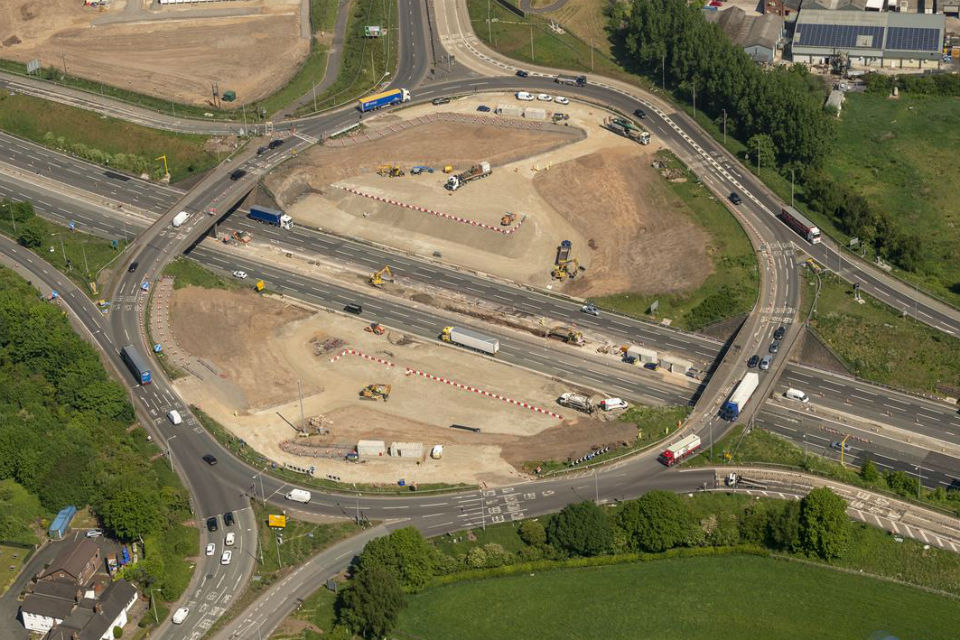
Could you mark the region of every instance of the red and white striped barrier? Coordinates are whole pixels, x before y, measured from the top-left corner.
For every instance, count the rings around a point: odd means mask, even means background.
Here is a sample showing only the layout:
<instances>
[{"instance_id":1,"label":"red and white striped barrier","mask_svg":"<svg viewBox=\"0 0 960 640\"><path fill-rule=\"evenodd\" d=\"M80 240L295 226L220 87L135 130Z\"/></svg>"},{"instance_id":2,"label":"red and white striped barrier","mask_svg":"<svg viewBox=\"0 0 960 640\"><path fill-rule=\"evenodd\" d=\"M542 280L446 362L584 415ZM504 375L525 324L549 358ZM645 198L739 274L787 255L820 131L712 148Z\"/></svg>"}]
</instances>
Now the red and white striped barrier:
<instances>
[{"instance_id":1,"label":"red and white striped barrier","mask_svg":"<svg viewBox=\"0 0 960 640\"><path fill-rule=\"evenodd\" d=\"M468 391L491 398L528 409L537 413L547 415L556 419L564 419L561 415L548 410L526 402L517 400L495 393L469 385L461 383L425 372L407 367L405 370L405 375L415 375L452 386L462 390Z\"/></svg>"},{"instance_id":2,"label":"red and white striped barrier","mask_svg":"<svg viewBox=\"0 0 960 640\"><path fill-rule=\"evenodd\" d=\"M525 220L525 216L520 218L519 222L508 228L504 228L491 225L474 220L430 209L416 205L404 203L388 198L376 195L365 193L350 187L342 186L337 185L336 188L363 197L436 216L502 234L509 235L519 230Z\"/></svg>"},{"instance_id":3,"label":"red and white striped barrier","mask_svg":"<svg viewBox=\"0 0 960 640\"><path fill-rule=\"evenodd\" d=\"M336 362L344 356L347 355L354 355L370 361L379 363L389 367L395 367L396 364L387 360L373 356L368 355L358 350L349 348L343 350L337 355L331 358L330 362Z\"/></svg>"}]
</instances>

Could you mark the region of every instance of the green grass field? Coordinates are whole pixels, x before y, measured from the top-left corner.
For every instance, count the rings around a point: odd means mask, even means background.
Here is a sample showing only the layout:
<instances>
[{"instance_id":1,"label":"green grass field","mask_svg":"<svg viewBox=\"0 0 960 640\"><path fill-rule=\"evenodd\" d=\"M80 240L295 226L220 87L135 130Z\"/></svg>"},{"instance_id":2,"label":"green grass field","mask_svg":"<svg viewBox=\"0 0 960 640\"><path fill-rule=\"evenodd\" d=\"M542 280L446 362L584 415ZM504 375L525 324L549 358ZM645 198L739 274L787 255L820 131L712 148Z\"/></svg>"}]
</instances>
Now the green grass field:
<instances>
[{"instance_id":1,"label":"green grass field","mask_svg":"<svg viewBox=\"0 0 960 640\"><path fill-rule=\"evenodd\" d=\"M17 546L0 545L0 595L4 594L10 586L26 560L32 552L31 549Z\"/></svg>"},{"instance_id":2,"label":"green grass field","mask_svg":"<svg viewBox=\"0 0 960 640\"><path fill-rule=\"evenodd\" d=\"M173 133L142 127L80 109L28 96L3 92L0 96L0 129L59 151L65 151L95 163L138 174L143 171L157 178L162 172L162 163L156 160L165 154L173 182L207 170L218 163L217 155L204 150L205 136Z\"/></svg>"},{"instance_id":3,"label":"green grass field","mask_svg":"<svg viewBox=\"0 0 960 640\"><path fill-rule=\"evenodd\" d=\"M823 285L815 314L811 319L811 326L841 359L852 373L862 378L913 391L937 391L954 397L960 389L960 339L928 327L869 296L863 294L863 305L854 302L852 286L841 282L832 274L823 274ZM814 288L808 285L802 289L806 298L812 297ZM814 276L807 272L808 283Z\"/></svg>"},{"instance_id":4,"label":"green grass field","mask_svg":"<svg viewBox=\"0 0 960 640\"><path fill-rule=\"evenodd\" d=\"M724 556L709 558L688 558L597 568L560 570L492 580L472 581L431 589L410 598L395 636L402 639L428 640L454 637L465 640L504 636L515 640L553 638L603 639L676 637L688 640L833 638L839 639L866 638L881 630L901 638L950 639L957 637L957 613L960 602L904 586L814 566L752 556Z\"/></svg>"},{"instance_id":5,"label":"green grass field","mask_svg":"<svg viewBox=\"0 0 960 640\"><path fill-rule=\"evenodd\" d=\"M667 166L685 170L687 182L663 182L664 187L685 205L674 209L685 211L697 224L708 232L712 240L706 251L714 264L714 271L700 287L686 294L658 295L621 294L602 297L595 301L602 306L636 316L648 316L658 320L669 318L676 327L695 330L735 315L748 312L753 306L758 292L759 280L756 257L748 238L733 215L724 204L715 197L669 152L662 151L657 155ZM655 301L660 301L656 313L648 314L649 306Z\"/></svg>"}]
</instances>

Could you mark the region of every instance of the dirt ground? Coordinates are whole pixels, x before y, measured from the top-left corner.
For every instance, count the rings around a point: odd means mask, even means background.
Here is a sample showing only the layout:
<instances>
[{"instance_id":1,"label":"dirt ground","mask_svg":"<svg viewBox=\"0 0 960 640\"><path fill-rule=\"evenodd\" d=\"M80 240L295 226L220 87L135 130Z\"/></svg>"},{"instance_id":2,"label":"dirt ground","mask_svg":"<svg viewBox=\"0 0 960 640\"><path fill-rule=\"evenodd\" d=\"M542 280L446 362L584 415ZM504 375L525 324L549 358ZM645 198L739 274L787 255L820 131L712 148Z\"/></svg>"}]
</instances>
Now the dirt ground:
<instances>
[{"instance_id":1,"label":"dirt ground","mask_svg":"<svg viewBox=\"0 0 960 640\"><path fill-rule=\"evenodd\" d=\"M395 482L399 477L418 482L510 482L521 476L514 466L530 460L577 458L596 447L634 439L634 427L612 420L594 420L558 406L554 400L568 387L549 379L454 348L413 340L393 331L381 337L364 331L365 321L331 312L311 313L278 300L243 291L206 290L189 287L175 291L170 305L171 327L180 346L219 370L221 376L203 381L190 375L174 382L178 392L270 459L303 467L316 466L318 475L338 475L346 482ZM442 460L379 458L358 465L345 462L342 455L361 439L423 443L426 455L434 444L444 444ZM564 416L564 420L405 372L408 367L532 404ZM322 416L328 434L298 439L294 426L300 422L300 407L297 397L297 382L302 380L304 416ZM392 389L388 402L360 399L359 390L371 383L390 384ZM396 364L392 367L349 354L330 361L347 347ZM450 428L451 423L481 428L480 434ZM242 390L241 401L229 385Z\"/></svg>"},{"instance_id":2,"label":"dirt ground","mask_svg":"<svg viewBox=\"0 0 960 640\"><path fill-rule=\"evenodd\" d=\"M629 291L673 293L697 288L711 272L705 248L708 237L677 208L649 161L659 145L642 146L600 128L605 113L588 105L535 103L549 112L561 110L570 116L567 127L549 127L543 131L497 127L502 117L477 115L477 105L514 104L513 95L489 95L460 98L440 109L477 118L477 123L435 122L412 127L380 139L343 147L317 147L271 174L265 184L298 223L369 240L449 262L474 270L583 297ZM493 174L454 193L444 190L442 173L388 179L375 174L379 164L397 164L408 171L414 165L454 165L458 171L482 159L492 162ZM497 226L504 213L514 212L524 221L516 233L506 235L351 193L344 188ZM561 284L549 278L560 240L573 242L573 254L585 269L576 280ZM386 128L434 112L438 107L426 105L364 120L367 129ZM569 135L571 128L582 132L576 138Z\"/></svg>"},{"instance_id":3,"label":"dirt ground","mask_svg":"<svg viewBox=\"0 0 960 640\"><path fill-rule=\"evenodd\" d=\"M221 93L229 89L237 92L238 103L249 103L273 93L287 82L309 51L309 41L301 37L299 0L250 0L225 3L214 8L207 4L157 8L142 0L121 0L112 2L106 11L84 6L81 0L6 0L0 3L0 57L25 62L38 57L44 67L66 68L70 74L151 95L192 104L207 104L211 97L212 83L217 82Z\"/></svg>"}]
</instances>

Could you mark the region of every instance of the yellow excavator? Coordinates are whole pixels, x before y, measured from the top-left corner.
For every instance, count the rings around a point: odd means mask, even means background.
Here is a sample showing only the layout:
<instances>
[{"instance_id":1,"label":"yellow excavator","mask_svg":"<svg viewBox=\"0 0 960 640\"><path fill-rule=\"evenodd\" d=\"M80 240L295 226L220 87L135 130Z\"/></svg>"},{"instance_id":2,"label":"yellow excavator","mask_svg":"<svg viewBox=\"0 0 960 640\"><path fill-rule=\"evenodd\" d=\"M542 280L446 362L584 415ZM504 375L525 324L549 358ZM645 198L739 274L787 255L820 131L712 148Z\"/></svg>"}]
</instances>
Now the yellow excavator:
<instances>
[{"instance_id":1,"label":"yellow excavator","mask_svg":"<svg viewBox=\"0 0 960 640\"><path fill-rule=\"evenodd\" d=\"M552 274L553 279L562 280L569 278L574 278L578 274L579 264L577 258L558 261L555 265Z\"/></svg>"},{"instance_id":2,"label":"yellow excavator","mask_svg":"<svg viewBox=\"0 0 960 640\"><path fill-rule=\"evenodd\" d=\"M360 397L366 399L387 401L391 392L392 386L387 384L380 383L376 383L365 386L360 392Z\"/></svg>"},{"instance_id":3,"label":"yellow excavator","mask_svg":"<svg viewBox=\"0 0 960 640\"><path fill-rule=\"evenodd\" d=\"M384 282L387 281L393 282L394 278L391 267L388 265L383 268L375 272L371 275L369 280L370 284L376 287L382 287Z\"/></svg>"},{"instance_id":4,"label":"yellow excavator","mask_svg":"<svg viewBox=\"0 0 960 640\"><path fill-rule=\"evenodd\" d=\"M576 346L582 346L585 342L582 332L569 327L559 326L551 329L547 334L547 338L558 338L569 344L572 344Z\"/></svg>"},{"instance_id":5,"label":"yellow excavator","mask_svg":"<svg viewBox=\"0 0 960 640\"><path fill-rule=\"evenodd\" d=\"M500 222L501 226L509 226L513 224L517 217L517 214L512 212L508 212L502 217Z\"/></svg>"},{"instance_id":6,"label":"yellow excavator","mask_svg":"<svg viewBox=\"0 0 960 640\"><path fill-rule=\"evenodd\" d=\"M399 166L395 165L381 165L377 171L378 175L386 177L401 177L405 175L405 173Z\"/></svg>"}]
</instances>

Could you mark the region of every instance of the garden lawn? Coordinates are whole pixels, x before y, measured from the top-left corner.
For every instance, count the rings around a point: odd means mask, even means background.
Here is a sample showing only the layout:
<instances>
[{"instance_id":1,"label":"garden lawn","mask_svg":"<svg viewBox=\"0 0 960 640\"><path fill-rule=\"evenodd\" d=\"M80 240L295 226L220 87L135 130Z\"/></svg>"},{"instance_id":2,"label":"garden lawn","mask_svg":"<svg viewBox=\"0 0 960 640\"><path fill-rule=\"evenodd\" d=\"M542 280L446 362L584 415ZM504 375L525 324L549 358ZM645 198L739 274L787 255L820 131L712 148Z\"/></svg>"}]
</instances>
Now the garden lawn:
<instances>
[{"instance_id":1,"label":"garden lawn","mask_svg":"<svg viewBox=\"0 0 960 640\"><path fill-rule=\"evenodd\" d=\"M403 639L429 640L454 637L463 640L503 637L507 629L511 640L567 638L607 640L613 638L662 638L666 635L687 640L795 639L800 638L836 639L867 638L879 630L901 638L956 639L959 601L905 586L815 566L753 556L724 556L706 558L684 558L596 568L557 570L489 580L468 581L431 589L411 597L394 636Z\"/></svg>"}]
</instances>

